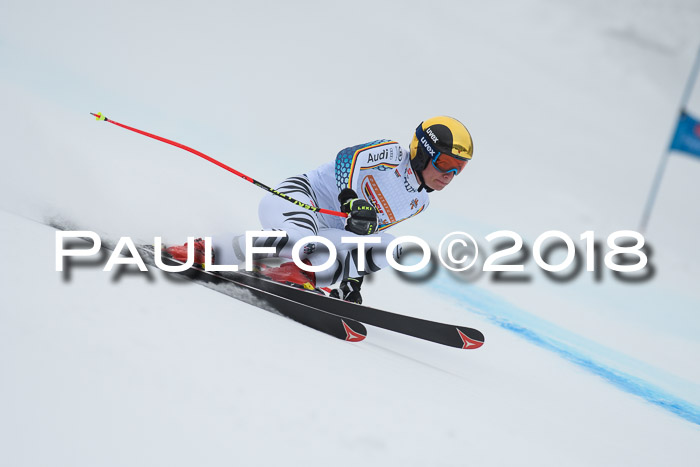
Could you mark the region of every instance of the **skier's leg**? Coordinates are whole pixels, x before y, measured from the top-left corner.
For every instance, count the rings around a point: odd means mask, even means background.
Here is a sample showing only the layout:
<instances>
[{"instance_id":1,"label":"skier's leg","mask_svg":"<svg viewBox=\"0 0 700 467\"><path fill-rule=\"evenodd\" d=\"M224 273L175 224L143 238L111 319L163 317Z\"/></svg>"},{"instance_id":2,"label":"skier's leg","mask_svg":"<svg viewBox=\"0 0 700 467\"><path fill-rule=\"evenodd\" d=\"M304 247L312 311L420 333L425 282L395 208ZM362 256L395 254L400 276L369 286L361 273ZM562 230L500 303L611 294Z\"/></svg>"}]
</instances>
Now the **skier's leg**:
<instances>
[{"instance_id":1,"label":"skier's leg","mask_svg":"<svg viewBox=\"0 0 700 467\"><path fill-rule=\"evenodd\" d=\"M388 266L387 249L394 236L384 233L368 236L362 236L338 229L321 229L318 235L327 239L336 247L336 261L323 271L316 272L316 287L324 287L351 278L357 278L380 270ZM303 250L309 253L301 257L310 261L312 265L316 266L324 264L328 261L330 253L326 247L315 241L315 246L304 245ZM348 237L360 240L372 238L378 239L379 243L370 243L361 248L354 242L342 242L342 238ZM398 260L399 252L399 247L395 247L391 253L394 260ZM364 253L364 266L360 269L360 259Z\"/></svg>"}]
</instances>

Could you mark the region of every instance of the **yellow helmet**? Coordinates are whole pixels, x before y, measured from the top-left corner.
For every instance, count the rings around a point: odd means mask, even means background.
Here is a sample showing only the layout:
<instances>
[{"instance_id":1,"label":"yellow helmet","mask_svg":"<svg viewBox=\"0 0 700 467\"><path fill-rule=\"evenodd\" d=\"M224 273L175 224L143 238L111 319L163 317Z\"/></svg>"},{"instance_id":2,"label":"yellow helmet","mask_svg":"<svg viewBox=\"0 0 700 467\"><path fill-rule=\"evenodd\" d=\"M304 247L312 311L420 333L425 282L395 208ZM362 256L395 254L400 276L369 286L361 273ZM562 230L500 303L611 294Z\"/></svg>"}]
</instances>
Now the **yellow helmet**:
<instances>
[{"instance_id":1,"label":"yellow helmet","mask_svg":"<svg viewBox=\"0 0 700 467\"><path fill-rule=\"evenodd\" d=\"M440 116L423 121L417 128L410 145L411 166L422 182L422 171L432 159L437 169L446 172L452 171L457 175L472 157L473 151L473 143L470 133L462 123L452 117ZM441 155L449 157L443 157L439 161Z\"/></svg>"}]
</instances>

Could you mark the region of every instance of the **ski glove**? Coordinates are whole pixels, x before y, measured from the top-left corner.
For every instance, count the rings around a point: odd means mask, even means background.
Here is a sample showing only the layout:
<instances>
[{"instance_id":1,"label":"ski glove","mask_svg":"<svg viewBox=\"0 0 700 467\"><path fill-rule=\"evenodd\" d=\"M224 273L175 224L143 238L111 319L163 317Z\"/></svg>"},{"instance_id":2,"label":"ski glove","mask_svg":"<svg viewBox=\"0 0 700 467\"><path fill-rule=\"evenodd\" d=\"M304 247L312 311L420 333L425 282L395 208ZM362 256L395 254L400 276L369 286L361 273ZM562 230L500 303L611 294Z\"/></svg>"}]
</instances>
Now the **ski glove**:
<instances>
[{"instance_id":1,"label":"ski glove","mask_svg":"<svg viewBox=\"0 0 700 467\"><path fill-rule=\"evenodd\" d=\"M347 188L342 190L338 198L341 205L341 212L348 213L345 230L360 235L369 235L375 233L377 229L377 212L375 207L370 203L363 199L359 199L356 193L351 189Z\"/></svg>"}]
</instances>

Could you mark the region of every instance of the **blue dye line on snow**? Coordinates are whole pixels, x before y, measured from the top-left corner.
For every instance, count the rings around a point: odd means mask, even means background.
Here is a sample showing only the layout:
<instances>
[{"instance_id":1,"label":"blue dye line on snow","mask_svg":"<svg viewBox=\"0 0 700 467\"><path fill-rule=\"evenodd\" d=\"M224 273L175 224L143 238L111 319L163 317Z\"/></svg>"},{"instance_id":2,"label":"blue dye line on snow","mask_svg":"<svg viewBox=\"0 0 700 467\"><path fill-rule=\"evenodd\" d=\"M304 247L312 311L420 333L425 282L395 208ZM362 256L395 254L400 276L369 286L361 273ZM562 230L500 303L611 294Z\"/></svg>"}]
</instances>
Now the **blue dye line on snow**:
<instances>
[{"instance_id":1,"label":"blue dye line on snow","mask_svg":"<svg viewBox=\"0 0 700 467\"><path fill-rule=\"evenodd\" d=\"M571 362L603 378L623 391L641 397L647 401L681 417L700 426L700 407L678 397L644 379L606 364L600 360L608 360L622 367L645 367L646 372L661 372L601 345L577 335L524 311L501 299L483 290L470 286L456 290L453 284L433 285L444 294L463 303L468 303L471 311L484 317L498 326L514 333L540 347L553 352Z\"/></svg>"}]
</instances>

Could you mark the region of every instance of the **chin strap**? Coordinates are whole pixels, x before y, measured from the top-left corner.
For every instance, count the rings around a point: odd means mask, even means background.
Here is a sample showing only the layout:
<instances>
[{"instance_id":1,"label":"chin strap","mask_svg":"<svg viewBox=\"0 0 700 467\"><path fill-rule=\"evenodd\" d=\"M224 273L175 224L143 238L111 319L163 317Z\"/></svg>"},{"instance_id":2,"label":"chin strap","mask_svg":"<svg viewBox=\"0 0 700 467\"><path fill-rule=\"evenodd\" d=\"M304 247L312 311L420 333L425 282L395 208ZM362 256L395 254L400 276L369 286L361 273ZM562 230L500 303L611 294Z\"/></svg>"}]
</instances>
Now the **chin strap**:
<instances>
[{"instance_id":1,"label":"chin strap","mask_svg":"<svg viewBox=\"0 0 700 467\"><path fill-rule=\"evenodd\" d=\"M419 186L418 191L419 193L421 190L425 190L428 193L433 192L434 190L430 188L421 181L421 185Z\"/></svg>"},{"instance_id":2,"label":"chin strap","mask_svg":"<svg viewBox=\"0 0 700 467\"><path fill-rule=\"evenodd\" d=\"M418 179L420 183L418 190L419 193L423 190L424 190L428 193L433 192L434 190L430 188L425 184L422 176L422 172L425 168L425 167L419 172L415 172ZM426 166L427 168L427 163Z\"/></svg>"},{"instance_id":3,"label":"chin strap","mask_svg":"<svg viewBox=\"0 0 700 467\"><path fill-rule=\"evenodd\" d=\"M414 175L419 182L418 192L424 190L429 193L435 190L428 187L424 182L423 178L422 173L430 162L426 157L425 163L419 171L416 166L419 162L417 161L419 160L411 159L410 166L413 171Z\"/></svg>"}]
</instances>

